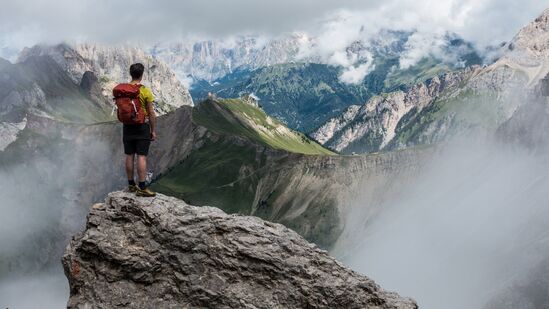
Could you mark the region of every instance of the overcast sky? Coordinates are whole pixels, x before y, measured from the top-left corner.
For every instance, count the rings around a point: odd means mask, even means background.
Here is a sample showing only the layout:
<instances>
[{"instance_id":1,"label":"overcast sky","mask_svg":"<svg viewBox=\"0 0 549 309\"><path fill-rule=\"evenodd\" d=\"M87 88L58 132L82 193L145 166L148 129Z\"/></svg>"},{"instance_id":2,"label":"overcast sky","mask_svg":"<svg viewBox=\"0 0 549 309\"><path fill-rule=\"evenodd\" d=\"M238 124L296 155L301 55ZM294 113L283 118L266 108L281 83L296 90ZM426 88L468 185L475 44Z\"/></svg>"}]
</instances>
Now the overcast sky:
<instances>
[{"instance_id":1,"label":"overcast sky","mask_svg":"<svg viewBox=\"0 0 549 309\"><path fill-rule=\"evenodd\" d=\"M341 0L334 1L320 0L280 0L272 1L250 0L188 0L182 1L159 0L151 1L141 0L123 1L101 0L0 0L0 56L8 56L23 47L39 43L47 43L87 41L105 43L117 43L138 42L147 44L163 41L190 38L222 38L246 33L275 36L290 32L306 32L314 36L325 37L328 45L334 43L347 44L362 27L369 34L383 28L402 30L417 30L430 33L454 32L482 47L510 40L519 29L540 14L549 4L547 0Z\"/></svg>"},{"instance_id":2,"label":"overcast sky","mask_svg":"<svg viewBox=\"0 0 549 309\"><path fill-rule=\"evenodd\" d=\"M0 0L1 5L0 18L1 32L4 37L16 37L39 41L77 40L81 39L97 41L150 40L169 38L189 33L210 36L222 36L245 32L276 34L284 32L314 30L322 20L329 20L344 12L354 15L377 19L371 22L412 27L438 27L457 32L476 40L507 40L522 26L540 14L545 7L549 7L549 2L542 0L356 0L280 0L272 1L250 0L186 0L182 1L159 0L151 1L141 0L123 1L101 0L25 0ZM364 25L369 26L369 21L363 18Z\"/></svg>"}]
</instances>

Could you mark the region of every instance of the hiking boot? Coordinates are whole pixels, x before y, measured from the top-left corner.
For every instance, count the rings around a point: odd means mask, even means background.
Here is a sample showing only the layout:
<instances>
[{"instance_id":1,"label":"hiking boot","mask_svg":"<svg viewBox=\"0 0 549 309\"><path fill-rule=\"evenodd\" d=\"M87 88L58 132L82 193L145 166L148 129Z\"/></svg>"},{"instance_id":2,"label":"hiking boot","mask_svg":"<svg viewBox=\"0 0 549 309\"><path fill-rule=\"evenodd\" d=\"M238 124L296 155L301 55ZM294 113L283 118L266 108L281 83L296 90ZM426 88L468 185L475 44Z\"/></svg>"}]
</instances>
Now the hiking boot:
<instances>
[{"instance_id":1,"label":"hiking boot","mask_svg":"<svg viewBox=\"0 0 549 309\"><path fill-rule=\"evenodd\" d=\"M136 194L137 196L146 197L152 197L156 196L156 193L152 191L148 188L140 189L138 188L137 192L136 190Z\"/></svg>"},{"instance_id":2,"label":"hiking boot","mask_svg":"<svg viewBox=\"0 0 549 309\"><path fill-rule=\"evenodd\" d=\"M129 185L127 190L132 193L137 192L139 189L140 188L136 185Z\"/></svg>"}]
</instances>

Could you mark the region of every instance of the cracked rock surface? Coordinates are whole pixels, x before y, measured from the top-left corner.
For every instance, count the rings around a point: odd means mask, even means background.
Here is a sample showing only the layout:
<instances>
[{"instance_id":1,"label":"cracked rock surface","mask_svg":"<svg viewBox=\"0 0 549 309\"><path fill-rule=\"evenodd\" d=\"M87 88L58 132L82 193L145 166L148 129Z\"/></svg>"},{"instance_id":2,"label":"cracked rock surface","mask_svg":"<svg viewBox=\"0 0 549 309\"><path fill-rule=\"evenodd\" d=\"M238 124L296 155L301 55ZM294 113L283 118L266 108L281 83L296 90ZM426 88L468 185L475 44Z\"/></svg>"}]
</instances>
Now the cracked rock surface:
<instances>
[{"instance_id":1,"label":"cracked rock surface","mask_svg":"<svg viewBox=\"0 0 549 309\"><path fill-rule=\"evenodd\" d=\"M63 258L65 271L70 283L71 294L68 304L69 308L273 308L418 308L413 300L382 290L374 281L347 268L290 229L252 217L226 214L217 208L190 206L178 199L161 195L154 198L139 198L130 193L115 192L108 195L105 203L95 204L90 211L85 231L73 237Z\"/></svg>"}]
</instances>

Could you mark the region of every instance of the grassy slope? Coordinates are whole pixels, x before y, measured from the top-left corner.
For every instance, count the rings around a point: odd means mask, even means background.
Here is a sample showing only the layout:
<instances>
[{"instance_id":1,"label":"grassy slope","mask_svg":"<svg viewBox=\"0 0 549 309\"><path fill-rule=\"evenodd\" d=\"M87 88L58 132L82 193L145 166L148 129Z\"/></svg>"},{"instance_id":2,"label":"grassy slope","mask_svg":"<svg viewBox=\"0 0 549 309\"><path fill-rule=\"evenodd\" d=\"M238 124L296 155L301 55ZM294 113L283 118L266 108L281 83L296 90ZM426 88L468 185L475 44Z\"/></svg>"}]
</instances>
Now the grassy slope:
<instances>
[{"instance_id":1,"label":"grassy slope","mask_svg":"<svg viewBox=\"0 0 549 309\"><path fill-rule=\"evenodd\" d=\"M302 168L296 166L292 157L274 157L252 144L244 145L236 143L228 137L220 139L207 139L204 145L154 183L151 188L159 192L180 198L193 205L205 205L217 207L229 213L252 214L273 222L281 223L291 228L309 240L324 248L328 248L334 243L341 231L337 202L329 188L329 180L316 187L317 181L313 184L302 184L307 181ZM298 207L307 207L301 215L291 216ZM307 170L308 174L315 171Z\"/></svg>"},{"instance_id":2,"label":"grassy slope","mask_svg":"<svg viewBox=\"0 0 549 309\"><path fill-rule=\"evenodd\" d=\"M202 103L193 110L193 121L219 134L225 134L241 136L271 147L275 149L285 150L290 152L307 154L312 155L334 155L334 153L307 137L301 133L287 129L282 123L275 119L270 117L261 109L246 103L239 99L224 99L215 101L209 100Z\"/></svg>"},{"instance_id":3,"label":"grassy slope","mask_svg":"<svg viewBox=\"0 0 549 309\"><path fill-rule=\"evenodd\" d=\"M199 150L192 152L188 158L154 183L153 188L163 193L175 196L195 205L206 205L217 206L230 213L246 213L252 203L259 176L242 174L241 169L257 170L262 164L255 159L255 151L254 147L237 145L227 140L208 141Z\"/></svg>"},{"instance_id":4,"label":"grassy slope","mask_svg":"<svg viewBox=\"0 0 549 309\"><path fill-rule=\"evenodd\" d=\"M90 100L77 96L72 97L66 97L54 100L47 101L54 106L46 112L55 119L63 122L74 123L91 124L116 120L116 118L111 115L111 111L107 108L102 108Z\"/></svg>"},{"instance_id":5,"label":"grassy slope","mask_svg":"<svg viewBox=\"0 0 549 309\"><path fill-rule=\"evenodd\" d=\"M452 70L450 67L431 58L424 58L415 65L403 70L392 71L385 77L383 91L390 92L399 89L404 89L409 86L423 82L431 78Z\"/></svg>"},{"instance_id":6,"label":"grassy slope","mask_svg":"<svg viewBox=\"0 0 549 309\"><path fill-rule=\"evenodd\" d=\"M240 100L207 100L193 109L193 122L207 128L215 134L205 136L201 147L193 152L180 164L171 169L153 184L153 188L159 192L177 197L195 205L208 205L218 207L229 213L253 214L268 220L285 224L312 241L326 248L331 245L340 231L336 201L332 198L326 198L325 190L314 190L306 185L300 189L293 187L290 182L303 176L300 168L293 168L295 163L293 156L285 156L283 152L292 152L310 155L335 155L307 138L303 134L289 130L279 122L267 116L262 110ZM289 220L287 215L293 211L294 204L305 205L310 201L311 206L302 215ZM274 156L273 149L283 150ZM267 130L267 133L257 130L258 127ZM242 137L250 142L238 142Z\"/></svg>"}]
</instances>

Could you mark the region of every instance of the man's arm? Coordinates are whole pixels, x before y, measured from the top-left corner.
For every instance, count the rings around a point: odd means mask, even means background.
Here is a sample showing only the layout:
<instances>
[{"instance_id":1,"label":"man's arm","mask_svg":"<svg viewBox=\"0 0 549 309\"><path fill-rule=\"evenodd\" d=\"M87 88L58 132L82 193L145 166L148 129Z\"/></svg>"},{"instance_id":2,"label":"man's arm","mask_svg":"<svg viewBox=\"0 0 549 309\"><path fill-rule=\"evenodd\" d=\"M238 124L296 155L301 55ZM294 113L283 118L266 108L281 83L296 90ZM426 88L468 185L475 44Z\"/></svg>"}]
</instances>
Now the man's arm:
<instances>
[{"instance_id":1,"label":"man's arm","mask_svg":"<svg viewBox=\"0 0 549 309\"><path fill-rule=\"evenodd\" d=\"M149 117L149 121L151 133L151 140L153 140L153 142L156 138L156 115L153 106L153 102L151 101L152 102L148 102L146 108L147 108L147 112Z\"/></svg>"}]
</instances>

